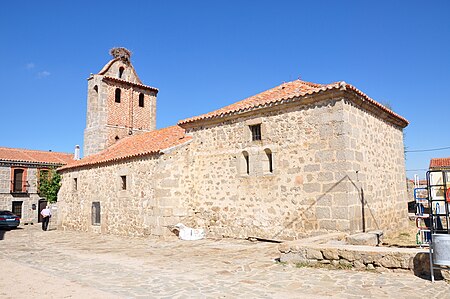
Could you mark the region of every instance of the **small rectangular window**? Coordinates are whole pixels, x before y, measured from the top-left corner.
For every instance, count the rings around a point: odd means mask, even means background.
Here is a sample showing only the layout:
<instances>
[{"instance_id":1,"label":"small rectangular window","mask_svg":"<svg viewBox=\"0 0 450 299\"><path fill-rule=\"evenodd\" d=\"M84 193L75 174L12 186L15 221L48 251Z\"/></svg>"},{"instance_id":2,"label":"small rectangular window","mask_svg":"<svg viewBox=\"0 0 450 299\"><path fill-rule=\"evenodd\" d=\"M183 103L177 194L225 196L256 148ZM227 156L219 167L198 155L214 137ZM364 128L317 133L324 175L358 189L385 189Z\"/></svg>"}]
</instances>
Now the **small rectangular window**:
<instances>
[{"instance_id":1,"label":"small rectangular window","mask_svg":"<svg viewBox=\"0 0 450 299\"><path fill-rule=\"evenodd\" d=\"M115 91L115 101L116 103L120 103L121 101L121 89L119 88L118 87Z\"/></svg>"},{"instance_id":2,"label":"small rectangular window","mask_svg":"<svg viewBox=\"0 0 450 299\"><path fill-rule=\"evenodd\" d=\"M127 183L126 176L121 176L121 190L127 190Z\"/></svg>"},{"instance_id":3,"label":"small rectangular window","mask_svg":"<svg viewBox=\"0 0 450 299\"><path fill-rule=\"evenodd\" d=\"M78 186L77 182L77 178L74 178L73 185L73 186L74 191L77 191Z\"/></svg>"},{"instance_id":4,"label":"small rectangular window","mask_svg":"<svg viewBox=\"0 0 450 299\"><path fill-rule=\"evenodd\" d=\"M101 211L100 202L92 202L92 225L100 225L101 221Z\"/></svg>"},{"instance_id":5,"label":"small rectangular window","mask_svg":"<svg viewBox=\"0 0 450 299\"><path fill-rule=\"evenodd\" d=\"M145 94L141 93L139 95L139 107L144 107L144 95Z\"/></svg>"},{"instance_id":6,"label":"small rectangular window","mask_svg":"<svg viewBox=\"0 0 450 299\"><path fill-rule=\"evenodd\" d=\"M249 126L252 134L252 141L262 140L261 139L261 124L256 124L258 125L253 125Z\"/></svg>"}]
</instances>

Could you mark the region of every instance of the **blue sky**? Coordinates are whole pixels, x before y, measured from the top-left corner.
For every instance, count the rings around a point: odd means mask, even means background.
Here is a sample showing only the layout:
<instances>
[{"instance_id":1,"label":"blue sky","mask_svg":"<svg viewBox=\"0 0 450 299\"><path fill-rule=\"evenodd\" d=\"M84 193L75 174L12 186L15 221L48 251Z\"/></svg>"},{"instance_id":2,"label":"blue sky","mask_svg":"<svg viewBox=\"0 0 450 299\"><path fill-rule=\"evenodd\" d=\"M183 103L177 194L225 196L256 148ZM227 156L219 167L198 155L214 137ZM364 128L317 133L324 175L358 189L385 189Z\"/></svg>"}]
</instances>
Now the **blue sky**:
<instances>
[{"instance_id":1,"label":"blue sky","mask_svg":"<svg viewBox=\"0 0 450 299\"><path fill-rule=\"evenodd\" d=\"M318 83L328 83L343 80L352 84L379 102L389 104L393 110L411 121L406 130L405 144L408 150L417 150L450 147L449 121L450 117L450 93L446 90L450 83L450 1L132 1L16 1L2 2L0 19L2 70L0 74L1 99L0 146L71 152L75 144L82 145L86 106L87 78L90 73L97 73L110 58L108 50L116 46L126 47L133 52L132 61L140 77L145 84L159 88L157 108L157 128L175 124L178 120L208 112L288 81L299 78ZM406 166L407 170L424 169L419 171L408 171L408 176L418 173L423 177L431 157L450 157L450 149L407 154Z\"/></svg>"}]
</instances>

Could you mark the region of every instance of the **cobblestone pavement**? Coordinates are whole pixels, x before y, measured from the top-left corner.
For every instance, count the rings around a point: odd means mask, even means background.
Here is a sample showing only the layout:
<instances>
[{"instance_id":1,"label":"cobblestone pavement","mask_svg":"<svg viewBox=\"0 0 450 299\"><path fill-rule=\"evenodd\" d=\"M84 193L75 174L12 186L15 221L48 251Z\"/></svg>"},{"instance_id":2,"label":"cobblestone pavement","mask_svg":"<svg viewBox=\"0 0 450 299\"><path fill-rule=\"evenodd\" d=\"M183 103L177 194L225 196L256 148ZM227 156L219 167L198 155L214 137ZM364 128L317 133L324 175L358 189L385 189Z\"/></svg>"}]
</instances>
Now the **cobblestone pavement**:
<instances>
[{"instance_id":1,"label":"cobblestone pavement","mask_svg":"<svg viewBox=\"0 0 450 299\"><path fill-rule=\"evenodd\" d=\"M305 268L300 268L275 262L274 259L278 257L277 244L228 239L220 240L183 241L176 239L165 241L142 238L128 238L115 236L53 230L45 232L36 225L6 232L3 240L0 240L0 260L16 263L20 267L26 266L32 271L41 271L56 277L61 277L80 286L85 286L123 298L316 298L332 297L339 298L427 298L450 298L450 285L444 281L431 282L408 273L381 273Z\"/></svg>"}]
</instances>

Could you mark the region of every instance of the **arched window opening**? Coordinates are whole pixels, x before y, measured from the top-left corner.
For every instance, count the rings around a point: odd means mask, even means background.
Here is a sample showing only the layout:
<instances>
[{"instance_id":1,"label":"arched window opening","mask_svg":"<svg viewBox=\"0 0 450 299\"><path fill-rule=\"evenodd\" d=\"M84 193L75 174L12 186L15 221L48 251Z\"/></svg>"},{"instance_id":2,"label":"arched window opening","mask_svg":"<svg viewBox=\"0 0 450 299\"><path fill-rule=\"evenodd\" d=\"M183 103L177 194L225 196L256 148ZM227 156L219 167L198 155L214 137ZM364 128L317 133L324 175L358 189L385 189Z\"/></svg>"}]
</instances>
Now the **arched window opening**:
<instances>
[{"instance_id":1,"label":"arched window opening","mask_svg":"<svg viewBox=\"0 0 450 299\"><path fill-rule=\"evenodd\" d=\"M124 70L124 67L120 67L119 70L119 78L122 78Z\"/></svg>"},{"instance_id":2,"label":"arched window opening","mask_svg":"<svg viewBox=\"0 0 450 299\"><path fill-rule=\"evenodd\" d=\"M115 91L115 101L116 103L120 103L121 101L121 89L117 88Z\"/></svg>"},{"instance_id":3,"label":"arched window opening","mask_svg":"<svg viewBox=\"0 0 450 299\"><path fill-rule=\"evenodd\" d=\"M139 107L144 107L144 95L145 94L141 93L139 95Z\"/></svg>"},{"instance_id":4,"label":"arched window opening","mask_svg":"<svg viewBox=\"0 0 450 299\"><path fill-rule=\"evenodd\" d=\"M96 84L93 89L94 89L94 90L98 95L98 87Z\"/></svg>"},{"instance_id":5,"label":"arched window opening","mask_svg":"<svg viewBox=\"0 0 450 299\"><path fill-rule=\"evenodd\" d=\"M273 173L273 158L272 151L269 149L265 149L264 152L265 152L267 164L265 166L266 172L271 173Z\"/></svg>"},{"instance_id":6,"label":"arched window opening","mask_svg":"<svg viewBox=\"0 0 450 299\"><path fill-rule=\"evenodd\" d=\"M245 172L248 176L250 173L250 169L249 156L248 152L244 151L242 154L244 159L244 163L245 163L243 166L245 170Z\"/></svg>"}]
</instances>

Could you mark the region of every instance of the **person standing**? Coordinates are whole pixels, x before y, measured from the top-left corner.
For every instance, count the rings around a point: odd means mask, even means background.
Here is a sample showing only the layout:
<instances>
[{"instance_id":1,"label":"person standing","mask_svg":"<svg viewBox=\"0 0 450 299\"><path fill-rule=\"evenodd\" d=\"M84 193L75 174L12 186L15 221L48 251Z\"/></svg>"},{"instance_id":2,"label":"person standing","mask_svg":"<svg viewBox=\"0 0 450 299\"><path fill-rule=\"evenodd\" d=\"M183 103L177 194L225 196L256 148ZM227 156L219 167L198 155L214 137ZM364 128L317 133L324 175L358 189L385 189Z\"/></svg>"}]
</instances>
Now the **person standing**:
<instances>
[{"instance_id":1,"label":"person standing","mask_svg":"<svg viewBox=\"0 0 450 299\"><path fill-rule=\"evenodd\" d=\"M49 206L45 206L47 207L41 211L42 219L42 230L46 231L48 227L49 221L51 216L51 212L49 208Z\"/></svg>"}]
</instances>

